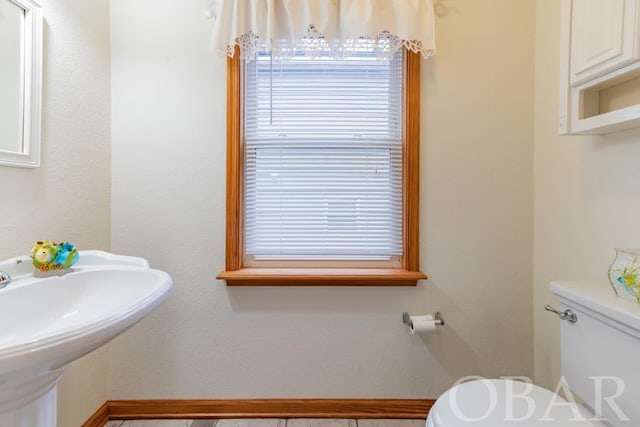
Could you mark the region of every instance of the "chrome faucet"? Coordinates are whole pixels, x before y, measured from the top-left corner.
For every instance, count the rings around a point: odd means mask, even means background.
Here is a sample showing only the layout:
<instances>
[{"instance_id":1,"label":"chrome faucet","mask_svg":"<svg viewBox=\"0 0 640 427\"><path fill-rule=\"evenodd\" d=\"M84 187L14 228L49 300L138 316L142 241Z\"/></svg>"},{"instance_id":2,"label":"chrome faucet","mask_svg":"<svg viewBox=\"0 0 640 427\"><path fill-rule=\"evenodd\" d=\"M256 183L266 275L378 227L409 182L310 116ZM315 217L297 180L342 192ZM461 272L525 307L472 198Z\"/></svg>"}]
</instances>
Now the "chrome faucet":
<instances>
[{"instance_id":1,"label":"chrome faucet","mask_svg":"<svg viewBox=\"0 0 640 427\"><path fill-rule=\"evenodd\" d=\"M0 271L0 289L1 289L5 287L11 282L11 278L9 274L2 271Z\"/></svg>"}]
</instances>

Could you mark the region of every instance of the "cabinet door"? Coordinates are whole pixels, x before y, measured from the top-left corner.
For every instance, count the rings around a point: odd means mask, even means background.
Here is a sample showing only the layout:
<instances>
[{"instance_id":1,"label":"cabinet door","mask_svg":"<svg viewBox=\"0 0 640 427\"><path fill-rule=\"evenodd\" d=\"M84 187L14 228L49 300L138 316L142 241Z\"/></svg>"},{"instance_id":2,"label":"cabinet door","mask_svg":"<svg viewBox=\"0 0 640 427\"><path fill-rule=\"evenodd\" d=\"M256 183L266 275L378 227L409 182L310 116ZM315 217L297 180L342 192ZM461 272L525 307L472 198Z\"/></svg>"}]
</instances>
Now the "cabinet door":
<instances>
[{"instance_id":1,"label":"cabinet door","mask_svg":"<svg viewBox=\"0 0 640 427\"><path fill-rule=\"evenodd\" d=\"M637 61L640 57L638 50L640 44L638 40L638 4L639 0L572 0L571 50L571 84L575 86Z\"/></svg>"}]
</instances>

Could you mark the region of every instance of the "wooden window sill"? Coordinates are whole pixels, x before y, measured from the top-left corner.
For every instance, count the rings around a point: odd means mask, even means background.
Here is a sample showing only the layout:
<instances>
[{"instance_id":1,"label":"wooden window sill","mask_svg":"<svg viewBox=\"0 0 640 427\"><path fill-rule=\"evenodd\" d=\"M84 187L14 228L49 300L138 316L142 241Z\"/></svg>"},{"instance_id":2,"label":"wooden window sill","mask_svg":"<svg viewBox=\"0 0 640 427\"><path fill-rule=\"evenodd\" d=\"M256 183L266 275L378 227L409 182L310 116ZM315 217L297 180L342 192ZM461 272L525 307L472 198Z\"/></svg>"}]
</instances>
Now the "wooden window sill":
<instances>
[{"instance_id":1,"label":"wooden window sill","mask_svg":"<svg viewBox=\"0 0 640 427\"><path fill-rule=\"evenodd\" d=\"M416 286L418 280L428 279L426 275L419 271L411 271L395 268L245 268L238 270L221 272L216 279L225 280L228 286Z\"/></svg>"}]
</instances>

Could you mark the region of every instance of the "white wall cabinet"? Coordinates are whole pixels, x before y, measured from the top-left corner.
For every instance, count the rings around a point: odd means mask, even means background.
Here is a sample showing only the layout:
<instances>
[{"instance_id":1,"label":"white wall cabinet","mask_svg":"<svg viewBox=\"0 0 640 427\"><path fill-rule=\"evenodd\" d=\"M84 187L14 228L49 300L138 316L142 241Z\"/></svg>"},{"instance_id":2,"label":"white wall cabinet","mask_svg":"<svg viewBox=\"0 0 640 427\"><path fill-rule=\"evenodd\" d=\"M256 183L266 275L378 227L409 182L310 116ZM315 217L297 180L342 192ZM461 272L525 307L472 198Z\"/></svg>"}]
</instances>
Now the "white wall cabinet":
<instances>
[{"instance_id":1,"label":"white wall cabinet","mask_svg":"<svg viewBox=\"0 0 640 427\"><path fill-rule=\"evenodd\" d=\"M625 65L638 61L640 42L637 35L637 0L574 0L572 4L571 45L571 85L577 85L615 70Z\"/></svg>"},{"instance_id":2,"label":"white wall cabinet","mask_svg":"<svg viewBox=\"0 0 640 427\"><path fill-rule=\"evenodd\" d=\"M584 133L601 134L640 126L640 91L637 105L632 97L626 96L621 108L604 105L603 100L609 98L607 90L634 79L640 79L640 0L562 0L562 31L559 130L560 134L580 134ZM626 86L615 93L626 90Z\"/></svg>"}]
</instances>

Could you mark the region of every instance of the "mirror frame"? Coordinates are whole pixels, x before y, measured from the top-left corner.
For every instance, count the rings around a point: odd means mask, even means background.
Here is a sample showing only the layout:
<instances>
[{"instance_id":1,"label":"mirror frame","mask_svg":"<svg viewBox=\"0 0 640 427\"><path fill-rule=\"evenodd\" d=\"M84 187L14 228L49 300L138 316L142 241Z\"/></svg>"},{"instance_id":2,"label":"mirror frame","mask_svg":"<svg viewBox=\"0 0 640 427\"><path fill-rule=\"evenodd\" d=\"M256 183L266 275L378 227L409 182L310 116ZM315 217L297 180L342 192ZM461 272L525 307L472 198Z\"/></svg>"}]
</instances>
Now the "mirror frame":
<instances>
[{"instance_id":1,"label":"mirror frame","mask_svg":"<svg viewBox=\"0 0 640 427\"><path fill-rule=\"evenodd\" d=\"M40 166L42 85L42 43L43 26L42 7L39 0L7 0L24 10L24 56L23 129L22 152L16 152L0 150L0 165L34 168Z\"/></svg>"}]
</instances>

